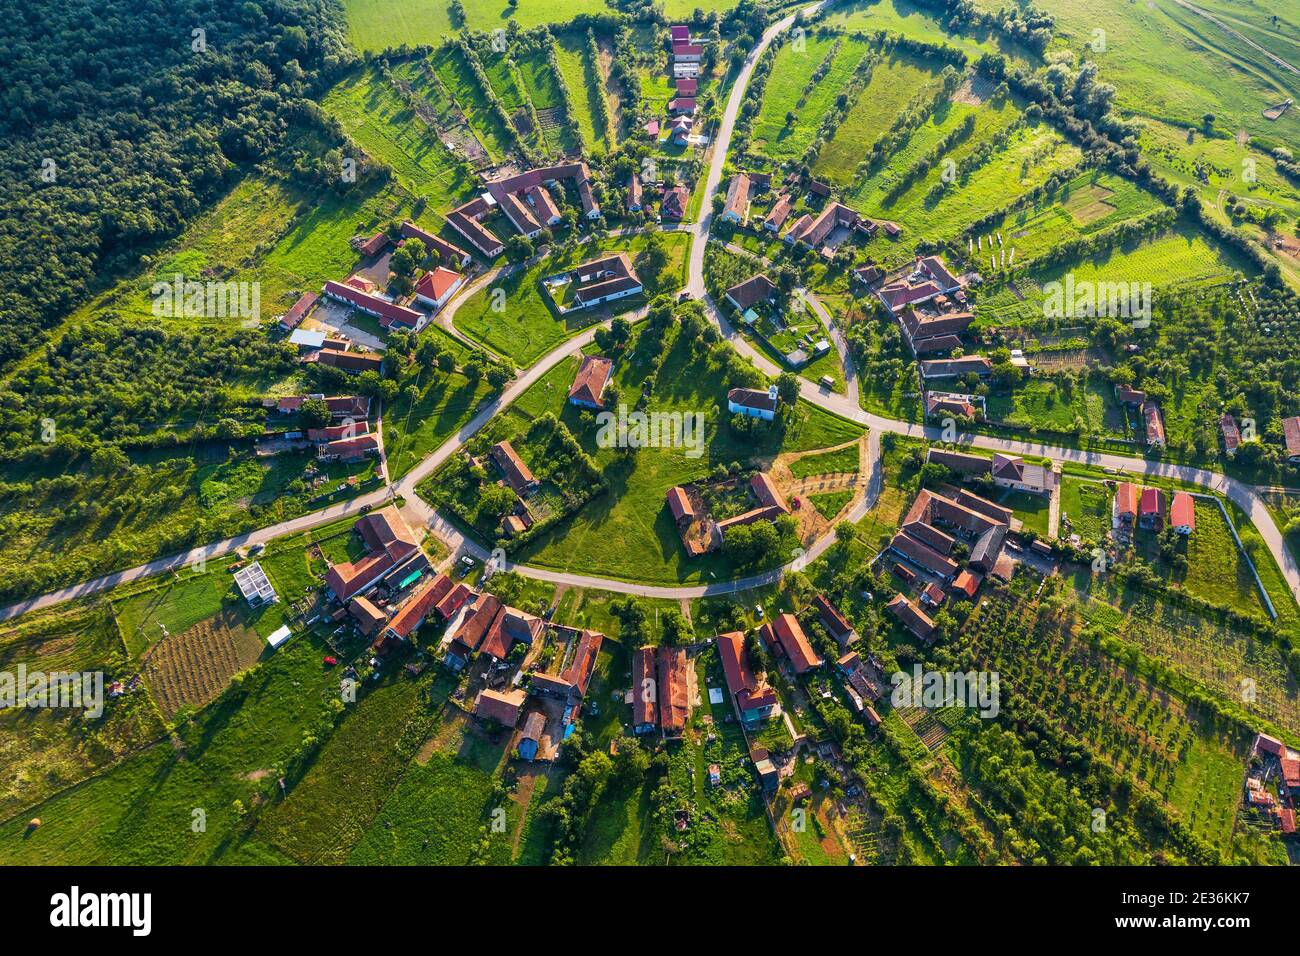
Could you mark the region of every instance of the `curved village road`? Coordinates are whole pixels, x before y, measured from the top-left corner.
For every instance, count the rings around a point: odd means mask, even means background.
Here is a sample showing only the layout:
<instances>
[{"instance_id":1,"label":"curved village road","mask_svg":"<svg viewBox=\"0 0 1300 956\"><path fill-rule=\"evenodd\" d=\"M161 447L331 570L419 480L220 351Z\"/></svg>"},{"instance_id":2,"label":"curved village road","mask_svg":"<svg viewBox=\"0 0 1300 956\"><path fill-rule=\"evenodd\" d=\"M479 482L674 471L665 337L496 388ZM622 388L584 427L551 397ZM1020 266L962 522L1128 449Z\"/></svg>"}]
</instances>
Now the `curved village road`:
<instances>
[{"instance_id":1,"label":"curved village road","mask_svg":"<svg viewBox=\"0 0 1300 956\"><path fill-rule=\"evenodd\" d=\"M490 554L480 543L467 538L414 493L418 484L447 460L484 425L566 357L588 344L607 322L594 325L556 347L509 384L505 390L395 484L311 514L62 589L0 609L0 620L107 590L115 586L229 554L237 548L262 543L352 515L397 496L404 497L406 513L454 549L485 560ZM1293 594L1300 600L1300 570L1262 499L1253 487L1228 476L1195 467L973 434L959 436L959 443L1013 454L1048 457L1139 475L1161 476L1199 485L1228 497L1248 515L1282 572ZM770 26L741 69L722 117L707 174L702 216L693 228L686 289L704 305L707 314L732 345L769 376L782 370L737 333L707 294L704 282L704 252L712 219L711 199L719 186L732 132L756 61L775 36L796 21L799 11ZM835 540L830 530L801 555L785 566L741 579L697 585L651 585L504 562L502 567L537 580L655 598L686 598L729 594L769 584L817 559ZM868 428L868 490L851 511L848 520L857 521L874 505L883 483L879 457L879 435L885 432L937 440L941 437L937 428L883 418L860 409L855 398L828 392L801 378L801 397ZM452 319L458 306L499 273L492 269L449 303L439 321L453 331ZM856 396L857 381L850 362L845 363L846 376L852 380L851 395ZM816 302L813 309L833 333L829 315ZM837 334L836 345L845 356L848 348ZM625 317L632 321L644 316L645 308Z\"/></svg>"}]
</instances>

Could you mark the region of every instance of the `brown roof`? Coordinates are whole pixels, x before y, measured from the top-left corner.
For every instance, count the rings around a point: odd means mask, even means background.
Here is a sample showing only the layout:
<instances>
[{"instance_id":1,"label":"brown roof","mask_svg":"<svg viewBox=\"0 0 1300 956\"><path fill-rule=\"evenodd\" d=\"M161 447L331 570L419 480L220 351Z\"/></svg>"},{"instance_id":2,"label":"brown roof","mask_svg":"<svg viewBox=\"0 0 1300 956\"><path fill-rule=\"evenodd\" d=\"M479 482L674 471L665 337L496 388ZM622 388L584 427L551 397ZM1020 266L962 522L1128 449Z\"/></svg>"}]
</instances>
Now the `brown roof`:
<instances>
[{"instance_id":1,"label":"brown roof","mask_svg":"<svg viewBox=\"0 0 1300 956\"><path fill-rule=\"evenodd\" d=\"M350 613L359 622L361 630L364 635L369 636L380 630L387 621L387 615L365 597L355 597L349 603L348 608Z\"/></svg>"},{"instance_id":2,"label":"brown roof","mask_svg":"<svg viewBox=\"0 0 1300 956\"><path fill-rule=\"evenodd\" d=\"M395 507L389 507L363 516L353 525L367 545L368 553L356 562L341 562L330 567L327 573L327 584L340 601L345 601L357 593L363 586L407 560L419 551L419 545Z\"/></svg>"},{"instance_id":3,"label":"brown roof","mask_svg":"<svg viewBox=\"0 0 1300 956\"><path fill-rule=\"evenodd\" d=\"M756 303L768 301L775 295L778 287L765 275L760 273L727 289L724 296L743 312Z\"/></svg>"},{"instance_id":4,"label":"brown roof","mask_svg":"<svg viewBox=\"0 0 1300 956\"><path fill-rule=\"evenodd\" d=\"M746 173L737 173L732 178L729 184L722 215L731 214L743 219L746 213L749 201L750 179Z\"/></svg>"},{"instance_id":5,"label":"brown roof","mask_svg":"<svg viewBox=\"0 0 1300 956\"><path fill-rule=\"evenodd\" d=\"M489 688L481 691L476 702L475 713L479 717L492 719L508 728L513 728L517 722L519 714L527 696L524 690L516 689L506 692L500 692Z\"/></svg>"},{"instance_id":6,"label":"brown roof","mask_svg":"<svg viewBox=\"0 0 1300 956\"><path fill-rule=\"evenodd\" d=\"M916 636L924 640L928 640L934 631L934 625L931 619L905 596L900 593L895 595L893 599L887 604L887 609Z\"/></svg>"},{"instance_id":7,"label":"brown roof","mask_svg":"<svg viewBox=\"0 0 1300 956\"><path fill-rule=\"evenodd\" d=\"M920 520L906 523L899 529L904 533L915 538L944 555L950 555L956 543L955 538Z\"/></svg>"},{"instance_id":8,"label":"brown roof","mask_svg":"<svg viewBox=\"0 0 1300 956\"><path fill-rule=\"evenodd\" d=\"M751 479L751 490L763 507L776 507L786 512L790 510L786 501L769 475L763 472L758 472Z\"/></svg>"},{"instance_id":9,"label":"brown roof","mask_svg":"<svg viewBox=\"0 0 1300 956\"><path fill-rule=\"evenodd\" d=\"M683 488L679 486L674 486L667 491L667 500L670 511L675 522L679 522L685 519L693 520L695 516L694 510Z\"/></svg>"},{"instance_id":10,"label":"brown roof","mask_svg":"<svg viewBox=\"0 0 1300 956\"><path fill-rule=\"evenodd\" d=\"M423 242L428 250L437 253L442 260L459 264L469 254L459 247L407 221L401 224L401 235L406 238L414 238Z\"/></svg>"},{"instance_id":11,"label":"brown roof","mask_svg":"<svg viewBox=\"0 0 1300 956\"><path fill-rule=\"evenodd\" d=\"M775 691L770 687L761 685L750 665L744 644L744 635L740 632L729 632L719 635L717 641L728 689L743 711L772 706L777 700Z\"/></svg>"},{"instance_id":12,"label":"brown roof","mask_svg":"<svg viewBox=\"0 0 1300 956\"><path fill-rule=\"evenodd\" d=\"M1122 515L1137 516L1138 486L1129 482L1121 482L1117 487L1114 503L1115 514Z\"/></svg>"},{"instance_id":13,"label":"brown roof","mask_svg":"<svg viewBox=\"0 0 1300 956\"><path fill-rule=\"evenodd\" d=\"M578 640L578 644L568 664L561 673L561 677L575 688L579 696L584 696L596 665L599 652L605 636L597 631L583 630Z\"/></svg>"},{"instance_id":14,"label":"brown roof","mask_svg":"<svg viewBox=\"0 0 1300 956\"><path fill-rule=\"evenodd\" d=\"M1141 405L1145 403L1146 399L1146 394L1144 391L1135 389L1125 384L1119 384L1115 389L1117 400L1124 404Z\"/></svg>"},{"instance_id":15,"label":"brown roof","mask_svg":"<svg viewBox=\"0 0 1300 956\"><path fill-rule=\"evenodd\" d=\"M660 727L665 734L676 736L683 732L689 715L686 650L682 648L660 647L658 653Z\"/></svg>"},{"instance_id":16,"label":"brown roof","mask_svg":"<svg viewBox=\"0 0 1300 956\"><path fill-rule=\"evenodd\" d=\"M1241 442L1241 434L1235 419L1231 414L1225 412L1221 417L1220 424L1224 440L1225 451L1234 452Z\"/></svg>"},{"instance_id":17,"label":"brown roof","mask_svg":"<svg viewBox=\"0 0 1300 956\"><path fill-rule=\"evenodd\" d=\"M428 581L400 607L389 626L389 631L401 639L407 637L434 611L434 607L442 593L439 583L437 579Z\"/></svg>"},{"instance_id":18,"label":"brown roof","mask_svg":"<svg viewBox=\"0 0 1300 956\"><path fill-rule=\"evenodd\" d=\"M436 612L445 620L450 620L468 600L474 597L475 593L465 582L458 582L442 597L438 601L436 605Z\"/></svg>"},{"instance_id":19,"label":"brown roof","mask_svg":"<svg viewBox=\"0 0 1300 956\"><path fill-rule=\"evenodd\" d=\"M540 619L511 607L507 606L495 618L484 639L479 651L497 660L505 660L516 642L530 643L541 629L542 625Z\"/></svg>"},{"instance_id":20,"label":"brown roof","mask_svg":"<svg viewBox=\"0 0 1300 956\"><path fill-rule=\"evenodd\" d=\"M1163 518L1165 510L1165 495L1161 489L1152 487L1144 487L1141 493L1139 503L1139 515L1144 516L1152 515Z\"/></svg>"},{"instance_id":21,"label":"brown roof","mask_svg":"<svg viewBox=\"0 0 1300 956\"><path fill-rule=\"evenodd\" d=\"M958 575L951 586L953 590L958 591L963 594L968 598L972 598L976 592L982 580L982 576L968 570L962 570Z\"/></svg>"},{"instance_id":22,"label":"brown roof","mask_svg":"<svg viewBox=\"0 0 1300 956\"><path fill-rule=\"evenodd\" d=\"M395 322L414 326L422 317L420 313L349 285L331 280L326 280L323 288L326 295L345 302L361 310L377 315L385 325Z\"/></svg>"},{"instance_id":23,"label":"brown roof","mask_svg":"<svg viewBox=\"0 0 1300 956\"><path fill-rule=\"evenodd\" d=\"M727 394L728 401L744 407L757 409L774 411L779 406L779 398L771 397L768 391L764 391L746 388L732 388Z\"/></svg>"},{"instance_id":24,"label":"brown roof","mask_svg":"<svg viewBox=\"0 0 1300 956\"><path fill-rule=\"evenodd\" d=\"M777 199L765 218L765 223L769 228L779 231L789 216L792 210L792 200L789 194L782 193Z\"/></svg>"},{"instance_id":25,"label":"brown roof","mask_svg":"<svg viewBox=\"0 0 1300 956\"><path fill-rule=\"evenodd\" d=\"M598 406L602 404L601 398L612 371L612 360L604 357L587 355L583 357L581 364L568 394L570 400L576 400Z\"/></svg>"},{"instance_id":26,"label":"brown roof","mask_svg":"<svg viewBox=\"0 0 1300 956\"><path fill-rule=\"evenodd\" d=\"M342 351L323 349L313 354L312 359L320 364L332 366L347 371L380 371L383 363L383 357L376 353Z\"/></svg>"},{"instance_id":27,"label":"brown roof","mask_svg":"<svg viewBox=\"0 0 1300 956\"><path fill-rule=\"evenodd\" d=\"M504 474L507 482L516 493L521 493L536 482L534 475L525 463L523 463L509 441L504 441L492 446L490 452L493 459Z\"/></svg>"},{"instance_id":28,"label":"brown roof","mask_svg":"<svg viewBox=\"0 0 1300 956\"><path fill-rule=\"evenodd\" d=\"M688 190L682 186L677 186L665 191L661 199L661 214L666 218L679 220L684 217L689 201L690 195Z\"/></svg>"},{"instance_id":29,"label":"brown roof","mask_svg":"<svg viewBox=\"0 0 1300 956\"><path fill-rule=\"evenodd\" d=\"M633 706L633 726L656 725L656 720L654 662L655 648L647 646L636 649L632 654Z\"/></svg>"},{"instance_id":30,"label":"brown roof","mask_svg":"<svg viewBox=\"0 0 1300 956\"><path fill-rule=\"evenodd\" d=\"M488 229L480 224L475 218L458 210L454 210L447 214L448 225L460 232L474 246L482 253L490 258L500 253L504 247L500 239Z\"/></svg>"},{"instance_id":31,"label":"brown roof","mask_svg":"<svg viewBox=\"0 0 1300 956\"><path fill-rule=\"evenodd\" d=\"M958 569L957 563L911 535L899 532L891 539L890 548L910 561L928 571L946 578L954 576Z\"/></svg>"},{"instance_id":32,"label":"brown roof","mask_svg":"<svg viewBox=\"0 0 1300 956\"><path fill-rule=\"evenodd\" d=\"M1288 457L1295 457L1300 456L1300 417L1291 417L1282 420L1283 431Z\"/></svg>"},{"instance_id":33,"label":"brown roof","mask_svg":"<svg viewBox=\"0 0 1300 956\"><path fill-rule=\"evenodd\" d=\"M1143 404L1141 410L1145 420L1146 440L1149 445L1165 444L1165 429L1159 407L1154 403L1148 402Z\"/></svg>"},{"instance_id":34,"label":"brown roof","mask_svg":"<svg viewBox=\"0 0 1300 956\"><path fill-rule=\"evenodd\" d=\"M460 652L461 656L467 657L479 648L496 618L503 609L503 605L495 595L483 594L472 613L462 622L453 639L451 650Z\"/></svg>"},{"instance_id":35,"label":"brown roof","mask_svg":"<svg viewBox=\"0 0 1300 956\"><path fill-rule=\"evenodd\" d=\"M852 634L853 628L835 606L828 600L824 594L818 593L812 601L818 610L822 623L833 638L840 639Z\"/></svg>"},{"instance_id":36,"label":"brown roof","mask_svg":"<svg viewBox=\"0 0 1300 956\"><path fill-rule=\"evenodd\" d=\"M298 299L280 319L280 325L287 330L295 328L318 301L318 295L314 292L307 292Z\"/></svg>"},{"instance_id":37,"label":"brown roof","mask_svg":"<svg viewBox=\"0 0 1300 956\"><path fill-rule=\"evenodd\" d=\"M773 632L792 664L797 674L802 674L811 669L820 666L823 662L813 649L795 616L789 613L783 613L775 617L767 627Z\"/></svg>"},{"instance_id":38,"label":"brown roof","mask_svg":"<svg viewBox=\"0 0 1300 956\"><path fill-rule=\"evenodd\" d=\"M387 247L390 241L386 232L381 230L365 242L360 247L360 251L362 255L367 257L376 255Z\"/></svg>"}]
</instances>

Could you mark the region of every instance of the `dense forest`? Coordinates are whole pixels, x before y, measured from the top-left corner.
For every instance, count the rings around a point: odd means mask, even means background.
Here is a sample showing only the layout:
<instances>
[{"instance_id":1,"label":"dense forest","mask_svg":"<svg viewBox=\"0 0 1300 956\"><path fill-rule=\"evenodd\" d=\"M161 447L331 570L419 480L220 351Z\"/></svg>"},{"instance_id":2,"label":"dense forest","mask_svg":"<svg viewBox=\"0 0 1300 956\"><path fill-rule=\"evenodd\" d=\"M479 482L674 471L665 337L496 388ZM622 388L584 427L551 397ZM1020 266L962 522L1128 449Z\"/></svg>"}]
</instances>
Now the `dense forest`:
<instances>
[{"instance_id":1,"label":"dense forest","mask_svg":"<svg viewBox=\"0 0 1300 956\"><path fill-rule=\"evenodd\" d=\"M77 305L99 273L120 273L151 245L175 234L220 189L234 166L258 161L282 144L295 118L316 115L311 99L352 55L345 46L341 12L333 0L277 0L259 4L217 0L63 0L55 4L0 2L0 59L7 67L0 94L0 234L0 366L6 365L32 346L34 336Z\"/></svg>"}]
</instances>

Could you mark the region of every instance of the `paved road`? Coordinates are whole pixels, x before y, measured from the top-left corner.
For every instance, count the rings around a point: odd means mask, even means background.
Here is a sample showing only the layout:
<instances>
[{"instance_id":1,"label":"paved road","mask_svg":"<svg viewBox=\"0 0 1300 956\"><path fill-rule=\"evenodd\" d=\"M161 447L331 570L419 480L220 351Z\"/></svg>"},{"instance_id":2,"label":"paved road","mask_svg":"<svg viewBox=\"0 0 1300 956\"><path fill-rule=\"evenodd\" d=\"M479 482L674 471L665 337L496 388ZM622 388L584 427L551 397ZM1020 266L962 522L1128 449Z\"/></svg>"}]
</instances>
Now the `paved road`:
<instances>
[{"instance_id":1,"label":"paved road","mask_svg":"<svg viewBox=\"0 0 1300 956\"><path fill-rule=\"evenodd\" d=\"M483 546L464 537L415 494L415 487L467 442L488 421L567 356L593 340L598 324L556 347L525 372L443 444L395 484L344 503L247 534L108 575L0 609L0 620L106 590L118 585L228 554L239 547L265 542L355 514L365 506L383 503L396 493L406 500L406 511L452 548L484 560L489 553ZM1249 484L1200 468L974 434L961 436L960 441L973 447L1029 456L1044 456L1137 475L1163 476L1201 485L1229 498L1246 512L1278 564L1293 594L1300 600L1300 571L1262 499ZM700 221L693 225L687 289L704 304L706 313L732 345L765 373L773 376L782 370L737 333L707 294L704 285L704 249L712 216L711 196L717 191L735 123L755 63L774 37L793 23L797 12L769 27L739 73L720 124L706 180L705 200ZM816 560L834 541L833 531L822 536L804 554L786 566L738 580L686 586L649 585L506 563L504 567L538 580L650 597L683 598L728 594L776 582L787 570L797 570ZM861 519L874 504L884 482L879 460L879 437L883 432L939 440L939 429L885 418L861 410L855 397L828 392L801 378L801 397L868 428L871 471L867 493L850 514L851 521ZM457 307L495 274L490 272L450 303L444 313L449 328ZM644 309L626 317L633 321L644 316Z\"/></svg>"}]
</instances>

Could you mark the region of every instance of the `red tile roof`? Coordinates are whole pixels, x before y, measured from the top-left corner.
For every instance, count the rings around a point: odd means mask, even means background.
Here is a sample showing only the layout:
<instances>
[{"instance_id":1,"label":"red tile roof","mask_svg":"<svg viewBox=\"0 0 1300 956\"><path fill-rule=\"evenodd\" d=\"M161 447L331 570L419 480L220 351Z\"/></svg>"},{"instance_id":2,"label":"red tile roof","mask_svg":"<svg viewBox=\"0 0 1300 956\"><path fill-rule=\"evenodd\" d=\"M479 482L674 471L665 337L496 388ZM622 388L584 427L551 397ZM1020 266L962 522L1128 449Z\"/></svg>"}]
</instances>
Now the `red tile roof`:
<instances>
[{"instance_id":1,"label":"red tile roof","mask_svg":"<svg viewBox=\"0 0 1300 956\"><path fill-rule=\"evenodd\" d=\"M489 688L481 691L476 703L475 714L482 718L492 719L508 728L513 728L517 723L520 711L527 698L526 692L520 688L506 692L500 692Z\"/></svg>"},{"instance_id":2,"label":"red tile roof","mask_svg":"<svg viewBox=\"0 0 1300 956\"><path fill-rule=\"evenodd\" d=\"M490 453L492 458L501 469L505 476L507 482L516 493L520 494L536 482L534 475L525 463L523 463L509 441L504 441L492 446Z\"/></svg>"},{"instance_id":3,"label":"red tile roof","mask_svg":"<svg viewBox=\"0 0 1300 956\"><path fill-rule=\"evenodd\" d=\"M357 562L344 562L331 566L327 574L327 584L340 601L344 601L356 594L364 585L402 563L419 551L418 543L396 509L389 507L361 517L354 526L367 545L368 553Z\"/></svg>"},{"instance_id":4,"label":"red tile roof","mask_svg":"<svg viewBox=\"0 0 1300 956\"><path fill-rule=\"evenodd\" d=\"M636 649L633 653L632 667L633 691L633 726L656 725L656 700L654 666L655 648L647 646Z\"/></svg>"},{"instance_id":5,"label":"red tile roof","mask_svg":"<svg viewBox=\"0 0 1300 956\"><path fill-rule=\"evenodd\" d=\"M495 595L483 594L473 611L463 622L453 638L450 650L465 658L477 650L497 617L503 610L503 605Z\"/></svg>"},{"instance_id":6,"label":"red tile roof","mask_svg":"<svg viewBox=\"0 0 1300 956\"><path fill-rule=\"evenodd\" d=\"M464 278L461 274L445 267L438 266L422 275L416 284L414 290L416 294L437 301L442 299L445 294Z\"/></svg>"},{"instance_id":7,"label":"red tile roof","mask_svg":"<svg viewBox=\"0 0 1300 956\"><path fill-rule=\"evenodd\" d=\"M1141 493L1139 505L1139 516L1146 516L1153 515L1163 517L1165 510L1165 500L1163 490L1152 487L1144 487Z\"/></svg>"},{"instance_id":8,"label":"red tile roof","mask_svg":"<svg viewBox=\"0 0 1300 956\"><path fill-rule=\"evenodd\" d=\"M660 647L658 653L659 695L660 727L666 735L676 736L683 732L689 715L689 706L686 650L682 648Z\"/></svg>"},{"instance_id":9,"label":"red tile roof","mask_svg":"<svg viewBox=\"0 0 1300 956\"><path fill-rule=\"evenodd\" d=\"M561 678L569 683L576 689L579 696L585 695L596 665L599 652L605 636L597 631L583 630L578 640L578 644L568 664L561 673Z\"/></svg>"},{"instance_id":10,"label":"red tile roof","mask_svg":"<svg viewBox=\"0 0 1300 956\"><path fill-rule=\"evenodd\" d=\"M790 660L797 674L802 674L813 668L820 666L823 662L813 649L794 614L784 613L775 617L769 626Z\"/></svg>"},{"instance_id":11,"label":"red tile roof","mask_svg":"<svg viewBox=\"0 0 1300 956\"><path fill-rule=\"evenodd\" d=\"M1128 482L1121 482L1117 487L1114 506L1114 510L1117 515L1137 516L1138 485Z\"/></svg>"},{"instance_id":12,"label":"red tile roof","mask_svg":"<svg viewBox=\"0 0 1300 956\"><path fill-rule=\"evenodd\" d=\"M362 255L368 257L376 255L381 252L388 246L390 241L386 231L381 230L360 246L360 251Z\"/></svg>"},{"instance_id":13,"label":"red tile roof","mask_svg":"<svg viewBox=\"0 0 1300 956\"><path fill-rule=\"evenodd\" d=\"M280 325L287 330L291 330L297 327L318 301L318 295L313 292L307 292L299 298L281 318Z\"/></svg>"},{"instance_id":14,"label":"red tile roof","mask_svg":"<svg viewBox=\"0 0 1300 956\"><path fill-rule=\"evenodd\" d=\"M435 580L427 582L401 606L389 625L389 630L399 638L404 638L410 635L432 612L439 596L439 591Z\"/></svg>"},{"instance_id":15,"label":"red tile roof","mask_svg":"<svg viewBox=\"0 0 1300 956\"><path fill-rule=\"evenodd\" d=\"M439 600L436 606L437 613L445 620L450 620L460 609L476 593L463 582L458 582Z\"/></svg>"},{"instance_id":16,"label":"red tile roof","mask_svg":"<svg viewBox=\"0 0 1300 956\"><path fill-rule=\"evenodd\" d=\"M1170 524L1176 527L1186 526L1194 528L1195 522L1195 514L1194 501L1191 495L1186 492L1180 491L1175 494L1170 509Z\"/></svg>"},{"instance_id":17,"label":"red tile roof","mask_svg":"<svg viewBox=\"0 0 1300 956\"><path fill-rule=\"evenodd\" d=\"M771 687L761 686L750 665L745 646L743 632L729 632L718 635L717 644L729 691L738 704L742 712L771 706L777 703L776 693Z\"/></svg>"},{"instance_id":18,"label":"red tile roof","mask_svg":"<svg viewBox=\"0 0 1300 956\"><path fill-rule=\"evenodd\" d=\"M667 501L670 511L675 522L680 522L684 519L691 520L695 519L695 512L684 489L679 486L674 486L667 491Z\"/></svg>"},{"instance_id":19,"label":"red tile roof","mask_svg":"<svg viewBox=\"0 0 1300 956\"><path fill-rule=\"evenodd\" d=\"M394 322L414 326L424 317L418 312L339 282L329 280L324 283L324 291L326 295L350 304L359 309L377 315L385 326Z\"/></svg>"},{"instance_id":20,"label":"red tile roof","mask_svg":"<svg viewBox=\"0 0 1300 956\"><path fill-rule=\"evenodd\" d=\"M813 598L813 604L818 610L822 622L831 636L839 640L849 636L853 632L853 628L839 611L823 594L819 593Z\"/></svg>"},{"instance_id":21,"label":"red tile roof","mask_svg":"<svg viewBox=\"0 0 1300 956\"><path fill-rule=\"evenodd\" d=\"M1282 420L1284 439L1288 457L1300 457L1300 417L1291 417Z\"/></svg>"},{"instance_id":22,"label":"red tile roof","mask_svg":"<svg viewBox=\"0 0 1300 956\"><path fill-rule=\"evenodd\" d=\"M973 598L982 580L982 576L968 570L962 570L952 584L952 589L963 594L968 598Z\"/></svg>"},{"instance_id":23,"label":"red tile roof","mask_svg":"<svg viewBox=\"0 0 1300 956\"><path fill-rule=\"evenodd\" d=\"M401 235L405 238L415 238L423 242L429 251L437 253L442 261L455 264L461 263L469 254L459 247L427 231L408 221L401 224Z\"/></svg>"},{"instance_id":24,"label":"red tile roof","mask_svg":"<svg viewBox=\"0 0 1300 956\"><path fill-rule=\"evenodd\" d=\"M568 394L569 400L575 400L597 406L602 406L602 396L612 371L612 360L604 357L588 355L583 357L580 367Z\"/></svg>"},{"instance_id":25,"label":"red tile roof","mask_svg":"<svg viewBox=\"0 0 1300 956\"><path fill-rule=\"evenodd\" d=\"M750 485L753 493L763 507L776 507L786 512L790 510L786 501L769 475L763 472L758 472L752 477Z\"/></svg>"}]
</instances>

